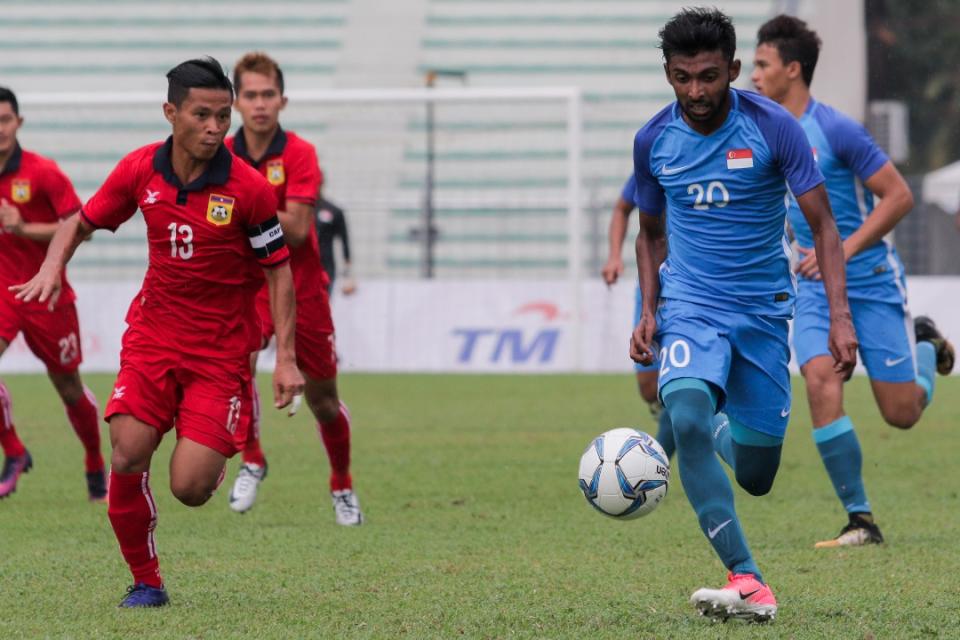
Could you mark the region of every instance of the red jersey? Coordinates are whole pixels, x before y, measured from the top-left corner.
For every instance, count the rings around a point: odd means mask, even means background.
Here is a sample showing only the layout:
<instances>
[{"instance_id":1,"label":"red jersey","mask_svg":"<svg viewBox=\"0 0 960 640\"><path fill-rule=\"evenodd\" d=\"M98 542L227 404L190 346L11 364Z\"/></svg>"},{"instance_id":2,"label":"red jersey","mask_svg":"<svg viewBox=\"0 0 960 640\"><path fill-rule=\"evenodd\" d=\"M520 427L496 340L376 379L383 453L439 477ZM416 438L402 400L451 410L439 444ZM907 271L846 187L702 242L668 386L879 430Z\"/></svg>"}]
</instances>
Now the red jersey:
<instances>
[{"instance_id":1,"label":"red jersey","mask_svg":"<svg viewBox=\"0 0 960 640\"><path fill-rule=\"evenodd\" d=\"M199 358L228 358L245 355L260 348L260 328L254 305L255 295L263 281L262 267L275 267L290 259L276 214L277 202L270 185L253 169L236 159L221 145L204 174L184 187L171 168L172 137L164 143L154 143L128 154L117 166L100 189L84 206L80 215L92 226L114 230L140 208L146 223L150 259L142 287L127 313L128 329L123 339L124 348L146 341Z\"/></svg>"},{"instance_id":2,"label":"red jersey","mask_svg":"<svg viewBox=\"0 0 960 640\"><path fill-rule=\"evenodd\" d=\"M279 128L263 157L257 160L252 159L248 154L242 126L235 136L224 141L234 154L259 171L273 187L280 207L284 209L287 201L302 202L312 207L316 206L322 179L314 146L294 133ZM291 264L297 300L304 300L323 294L329 285L329 279L322 266L315 226L311 223L306 241L298 247L290 247ZM265 287L259 294L265 298L268 294Z\"/></svg>"},{"instance_id":3,"label":"red jersey","mask_svg":"<svg viewBox=\"0 0 960 640\"><path fill-rule=\"evenodd\" d=\"M81 203L69 179L52 160L28 151L23 151L18 144L0 175L0 196L19 209L22 218L25 223L54 223L78 211ZM0 227L0 295L14 297L7 287L27 282L38 272L45 257L49 243L33 240L5 232ZM58 306L75 302L75 295L67 280L65 269L61 278L62 292L58 301ZM26 304L41 307L47 306L34 301Z\"/></svg>"}]
</instances>

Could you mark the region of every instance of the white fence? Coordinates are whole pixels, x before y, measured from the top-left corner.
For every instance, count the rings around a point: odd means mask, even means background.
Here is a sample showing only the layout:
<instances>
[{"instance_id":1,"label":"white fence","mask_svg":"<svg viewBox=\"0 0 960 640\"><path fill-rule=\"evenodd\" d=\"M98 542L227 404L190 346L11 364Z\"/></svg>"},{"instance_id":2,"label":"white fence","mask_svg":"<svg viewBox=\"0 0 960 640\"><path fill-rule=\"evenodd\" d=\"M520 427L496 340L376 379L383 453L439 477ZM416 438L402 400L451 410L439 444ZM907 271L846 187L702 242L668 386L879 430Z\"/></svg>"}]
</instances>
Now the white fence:
<instances>
[{"instance_id":1,"label":"white fence","mask_svg":"<svg viewBox=\"0 0 960 640\"><path fill-rule=\"evenodd\" d=\"M342 372L628 372L632 368L626 350L632 321L634 291L628 280L608 290L600 281L588 281L576 288L564 280L519 282L383 281L366 281L356 295L348 298L336 297L333 302ZM119 362L119 350L126 309L137 290L137 284L76 283L85 360L83 371L116 372ZM914 277L909 281L912 313L932 315L947 335L960 340L960 277ZM0 360L0 373L42 371L42 367L19 337Z\"/></svg>"}]
</instances>

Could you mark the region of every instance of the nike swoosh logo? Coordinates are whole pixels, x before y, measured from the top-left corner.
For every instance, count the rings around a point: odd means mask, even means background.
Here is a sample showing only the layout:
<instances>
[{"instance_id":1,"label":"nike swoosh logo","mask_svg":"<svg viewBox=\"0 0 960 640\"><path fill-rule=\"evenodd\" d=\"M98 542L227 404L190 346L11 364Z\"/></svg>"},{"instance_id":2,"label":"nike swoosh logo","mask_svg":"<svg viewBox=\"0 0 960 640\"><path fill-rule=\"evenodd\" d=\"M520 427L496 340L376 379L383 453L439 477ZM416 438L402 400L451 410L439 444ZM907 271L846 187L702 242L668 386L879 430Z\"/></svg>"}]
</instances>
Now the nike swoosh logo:
<instances>
[{"instance_id":1,"label":"nike swoosh logo","mask_svg":"<svg viewBox=\"0 0 960 640\"><path fill-rule=\"evenodd\" d=\"M896 359L887 358L884 362L887 367L892 367L906 360L908 356L904 356Z\"/></svg>"},{"instance_id":2,"label":"nike swoosh logo","mask_svg":"<svg viewBox=\"0 0 960 640\"><path fill-rule=\"evenodd\" d=\"M728 519L728 520L720 524L716 527L707 531L708 536L711 540L714 539L719 532L730 523L732 522L732 519Z\"/></svg>"},{"instance_id":3,"label":"nike swoosh logo","mask_svg":"<svg viewBox=\"0 0 960 640\"><path fill-rule=\"evenodd\" d=\"M662 169L662 175L672 175L683 172L688 169L692 165L687 165L680 167L670 168L663 164Z\"/></svg>"},{"instance_id":4,"label":"nike swoosh logo","mask_svg":"<svg viewBox=\"0 0 960 640\"><path fill-rule=\"evenodd\" d=\"M782 410L781 409L780 416L783 418L787 417L790 413L791 409L789 407Z\"/></svg>"},{"instance_id":5,"label":"nike swoosh logo","mask_svg":"<svg viewBox=\"0 0 960 640\"><path fill-rule=\"evenodd\" d=\"M742 600L746 600L753 595L759 592L760 590L759 588L745 594L743 591L739 591L739 595Z\"/></svg>"}]
</instances>

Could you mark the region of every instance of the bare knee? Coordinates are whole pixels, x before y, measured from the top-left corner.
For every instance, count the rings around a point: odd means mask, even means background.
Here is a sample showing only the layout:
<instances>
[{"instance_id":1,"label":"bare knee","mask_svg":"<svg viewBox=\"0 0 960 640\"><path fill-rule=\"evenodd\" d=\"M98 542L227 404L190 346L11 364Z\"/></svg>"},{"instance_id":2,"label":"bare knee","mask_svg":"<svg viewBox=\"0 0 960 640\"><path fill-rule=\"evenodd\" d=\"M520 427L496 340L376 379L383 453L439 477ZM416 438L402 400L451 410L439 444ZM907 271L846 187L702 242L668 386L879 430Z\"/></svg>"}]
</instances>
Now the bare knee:
<instances>
[{"instance_id":1,"label":"bare knee","mask_svg":"<svg viewBox=\"0 0 960 640\"><path fill-rule=\"evenodd\" d=\"M308 404L312 412L320 423L326 423L335 420L339 414L340 410L340 402L335 385L326 384L316 385L309 385L308 383L306 398Z\"/></svg>"},{"instance_id":2,"label":"bare knee","mask_svg":"<svg viewBox=\"0 0 960 640\"><path fill-rule=\"evenodd\" d=\"M179 480L175 478L171 478L171 491L176 498L182 503L187 506L194 507L199 507L206 503L212 496L216 486L207 486L207 483L199 482L194 480L190 481Z\"/></svg>"},{"instance_id":3,"label":"bare knee","mask_svg":"<svg viewBox=\"0 0 960 640\"><path fill-rule=\"evenodd\" d=\"M888 425L904 430L911 429L919 420L921 413L919 409L907 406L901 406L897 407L881 407L881 414Z\"/></svg>"},{"instance_id":4,"label":"bare knee","mask_svg":"<svg viewBox=\"0 0 960 640\"><path fill-rule=\"evenodd\" d=\"M149 470L153 451L152 447L146 446L142 443L122 438L115 438L112 443L111 464L111 470L118 473L140 473Z\"/></svg>"},{"instance_id":5,"label":"bare knee","mask_svg":"<svg viewBox=\"0 0 960 640\"><path fill-rule=\"evenodd\" d=\"M50 379L59 395L65 404L70 405L76 404L84 396L84 388L78 372L68 374L49 374Z\"/></svg>"}]
</instances>

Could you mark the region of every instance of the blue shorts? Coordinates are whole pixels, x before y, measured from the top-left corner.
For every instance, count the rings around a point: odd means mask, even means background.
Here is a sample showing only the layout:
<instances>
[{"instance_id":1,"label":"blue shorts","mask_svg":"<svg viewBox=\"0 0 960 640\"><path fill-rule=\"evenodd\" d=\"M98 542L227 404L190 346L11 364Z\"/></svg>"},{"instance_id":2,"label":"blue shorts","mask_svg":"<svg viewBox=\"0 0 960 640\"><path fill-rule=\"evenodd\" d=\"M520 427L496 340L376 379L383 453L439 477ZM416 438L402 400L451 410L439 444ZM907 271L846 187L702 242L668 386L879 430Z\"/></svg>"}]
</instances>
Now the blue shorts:
<instances>
[{"instance_id":1,"label":"blue shorts","mask_svg":"<svg viewBox=\"0 0 960 640\"><path fill-rule=\"evenodd\" d=\"M638 284L635 289L635 308L633 322L633 327L635 328L639 322L642 312L642 294L640 286ZM659 365L656 358L649 366L634 362L634 368L637 373L642 372L657 371Z\"/></svg>"},{"instance_id":2,"label":"blue shorts","mask_svg":"<svg viewBox=\"0 0 960 640\"><path fill-rule=\"evenodd\" d=\"M910 314L905 305L889 302L879 302L851 296L849 302L859 345L859 352L870 379L882 382L898 383L915 381L917 376L914 331ZM831 355L828 347L829 325L829 306L821 283L819 287L801 286L796 301L793 342L799 364L801 368L814 357Z\"/></svg>"},{"instance_id":3,"label":"blue shorts","mask_svg":"<svg viewBox=\"0 0 960 640\"><path fill-rule=\"evenodd\" d=\"M787 426L791 405L791 390L788 366L790 355L788 340L789 328L787 319L721 310L678 300L666 300L659 309L657 340L660 346L659 359L660 363L659 390L674 379L691 378L706 380L721 391L718 410L723 409L729 417L758 432L782 438Z\"/></svg>"}]
</instances>

